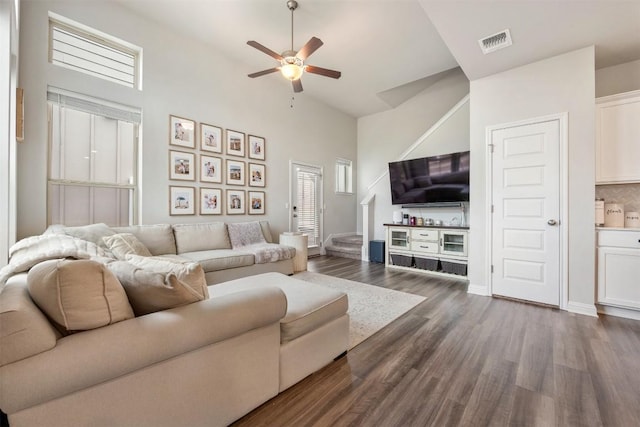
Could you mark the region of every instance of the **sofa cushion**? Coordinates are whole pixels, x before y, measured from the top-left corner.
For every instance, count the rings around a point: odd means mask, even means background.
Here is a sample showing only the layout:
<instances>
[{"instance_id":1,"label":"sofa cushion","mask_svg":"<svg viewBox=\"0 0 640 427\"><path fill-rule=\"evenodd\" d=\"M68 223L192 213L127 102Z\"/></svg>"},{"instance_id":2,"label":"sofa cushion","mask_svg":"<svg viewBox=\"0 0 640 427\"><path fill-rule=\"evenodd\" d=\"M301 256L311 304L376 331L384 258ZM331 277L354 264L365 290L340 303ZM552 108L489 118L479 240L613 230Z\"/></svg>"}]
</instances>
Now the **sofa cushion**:
<instances>
[{"instance_id":1,"label":"sofa cushion","mask_svg":"<svg viewBox=\"0 0 640 427\"><path fill-rule=\"evenodd\" d=\"M258 275L247 277L209 286L209 293L212 298L240 291L266 286L275 286L280 288L285 294L287 298L287 313L281 321L281 342L284 343L295 339L325 324L346 314L348 307L348 298L345 293L277 273L267 273Z\"/></svg>"},{"instance_id":2,"label":"sofa cushion","mask_svg":"<svg viewBox=\"0 0 640 427\"><path fill-rule=\"evenodd\" d=\"M30 295L41 310L58 325L68 332L87 330L119 322L133 317L133 312L123 288L119 281L103 264L90 260L47 260L33 267L28 274L27 280Z\"/></svg>"},{"instance_id":3,"label":"sofa cushion","mask_svg":"<svg viewBox=\"0 0 640 427\"><path fill-rule=\"evenodd\" d=\"M152 258L129 255L128 261L116 261L108 264L108 268L118 277L124 288L135 313L138 316L184 305L203 300L208 298L208 291L202 267L198 263L177 261L164 258L152 257Z\"/></svg>"},{"instance_id":4,"label":"sofa cushion","mask_svg":"<svg viewBox=\"0 0 640 427\"><path fill-rule=\"evenodd\" d=\"M2 291L0 302L0 367L48 350L55 346L57 339L60 335L34 303L29 294L27 286L27 274L23 273L11 277Z\"/></svg>"},{"instance_id":5,"label":"sofa cushion","mask_svg":"<svg viewBox=\"0 0 640 427\"><path fill-rule=\"evenodd\" d=\"M259 222L255 221L256 222L251 222L231 223L227 224L230 242L233 248L237 248L249 245L260 244L266 243L262 229L262 228Z\"/></svg>"},{"instance_id":6,"label":"sofa cushion","mask_svg":"<svg viewBox=\"0 0 640 427\"><path fill-rule=\"evenodd\" d=\"M176 244L172 227L168 224L157 224L155 225L137 225L125 227L117 227L113 228L114 231L120 233L132 233L142 242L152 255L157 255L176 254Z\"/></svg>"},{"instance_id":7,"label":"sofa cushion","mask_svg":"<svg viewBox=\"0 0 640 427\"><path fill-rule=\"evenodd\" d=\"M116 258L122 260L126 259L126 256L131 254L149 257L152 255L143 243L132 233L121 233L120 234L116 234L107 237L103 237L103 240L109 249Z\"/></svg>"},{"instance_id":8,"label":"sofa cushion","mask_svg":"<svg viewBox=\"0 0 640 427\"><path fill-rule=\"evenodd\" d=\"M218 249L214 250L209 250L185 253L179 255L185 258L198 263L202 266L205 272L217 271L222 270L254 265L255 261L255 258L253 254L237 250L227 249Z\"/></svg>"},{"instance_id":9,"label":"sofa cushion","mask_svg":"<svg viewBox=\"0 0 640 427\"><path fill-rule=\"evenodd\" d=\"M178 255L187 252L191 252L218 249L230 249L231 245L228 237L226 224L222 222L214 222L210 223L184 224L177 224L173 225Z\"/></svg>"}]
</instances>

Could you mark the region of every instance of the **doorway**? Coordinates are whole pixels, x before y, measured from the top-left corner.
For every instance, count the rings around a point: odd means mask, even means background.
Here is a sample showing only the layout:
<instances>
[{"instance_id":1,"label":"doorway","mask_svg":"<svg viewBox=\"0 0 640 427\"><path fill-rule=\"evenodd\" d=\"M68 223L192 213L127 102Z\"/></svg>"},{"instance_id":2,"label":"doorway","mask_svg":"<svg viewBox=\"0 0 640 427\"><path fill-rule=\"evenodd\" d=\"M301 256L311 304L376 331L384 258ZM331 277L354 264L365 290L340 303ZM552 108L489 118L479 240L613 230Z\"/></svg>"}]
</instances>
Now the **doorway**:
<instances>
[{"instance_id":1,"label":"doorway","mask_svg":"<svg viewBox=\"0 0 640 427\"><path fill-rule=\"evenodd\" d=\"M490 214L490 266L489 271L492 294L565 308L566 304L565 256L566 244L565 168L567 143L566 132L567 114L535 119L488 128L487 137L490 153L489 184Z\"/></svg>"},{"instance_id":2,"label":"doorway","mask_svg":"<svg viewBox=\"0 0 640 427\"><path fill-rule=\"evenodd\" d=\"M289 230L296 232L300 232L308 236L308 256L320 255L322 249L323 197L323 171L321 167L304 163L292 161L291 166L290 193L290 223Z\"/></svg>"}]
</instances>

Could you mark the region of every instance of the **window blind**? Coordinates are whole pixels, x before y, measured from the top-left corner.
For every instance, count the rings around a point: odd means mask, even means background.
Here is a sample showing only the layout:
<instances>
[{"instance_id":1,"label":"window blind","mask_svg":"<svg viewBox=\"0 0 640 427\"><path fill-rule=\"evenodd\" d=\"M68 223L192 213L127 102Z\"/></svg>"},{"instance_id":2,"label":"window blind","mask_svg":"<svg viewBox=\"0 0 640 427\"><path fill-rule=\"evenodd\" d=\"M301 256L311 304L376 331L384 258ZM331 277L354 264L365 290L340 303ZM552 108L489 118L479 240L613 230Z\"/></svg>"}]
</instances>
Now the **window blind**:
<instances>
[{"instance_id":1,"label":"window blind","mask_svg":"<svg viewBox=\"0 0 640 427\"><path fill-rule=\"evenodd\" d=\"M68 107L88 113L138 124L141 124L141 110L138 108L116 104L103 100L52 87L49 87L47 94L47 100L62 106Z\"/></svg>"},{"instance_id":2,"label":"window blind","mask_svg":"<svg viewBox=\"0 0 640 427\"><path fill-rule=\"evenodd\" d=\"M298 231L308 235L308 242L309 246L314 246L318 245L319 235L319 221L317 193L317 184L318 176L315 174L299 170L297 179L298 185Z\"/></svg>"}]
</instances>

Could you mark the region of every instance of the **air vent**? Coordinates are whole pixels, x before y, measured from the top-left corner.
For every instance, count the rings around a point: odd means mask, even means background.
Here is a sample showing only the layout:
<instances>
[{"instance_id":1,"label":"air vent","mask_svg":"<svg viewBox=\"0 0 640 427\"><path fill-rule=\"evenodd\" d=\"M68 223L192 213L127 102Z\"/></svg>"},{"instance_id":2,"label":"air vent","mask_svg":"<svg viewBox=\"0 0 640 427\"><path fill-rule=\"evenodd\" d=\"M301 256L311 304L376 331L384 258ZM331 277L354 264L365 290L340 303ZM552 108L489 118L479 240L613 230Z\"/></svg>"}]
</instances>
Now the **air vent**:
<instances>
[{"instance_id":1,"label":"air vent","mask_svg":"<svg viewBox=\"0 0 640 427\"><path fill-rule=\"evenodd\" d=\"M479 40L479 43L483 53L487 54L495 51L512 45L512 42L509 30L505 28L505 30Z\"/></svg>"}]
</instances>

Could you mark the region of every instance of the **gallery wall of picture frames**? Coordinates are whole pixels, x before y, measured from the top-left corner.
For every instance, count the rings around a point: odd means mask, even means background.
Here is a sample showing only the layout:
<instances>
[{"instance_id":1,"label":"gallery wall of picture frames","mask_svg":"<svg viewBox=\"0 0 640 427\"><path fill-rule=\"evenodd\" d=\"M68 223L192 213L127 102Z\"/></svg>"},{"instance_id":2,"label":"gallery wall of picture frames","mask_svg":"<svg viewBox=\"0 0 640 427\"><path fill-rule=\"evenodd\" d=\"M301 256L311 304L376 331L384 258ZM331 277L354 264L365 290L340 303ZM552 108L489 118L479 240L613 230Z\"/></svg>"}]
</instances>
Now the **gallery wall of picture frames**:
<instances>
[{"instance_id":1,"label":"gallery wall of picture frames","mask_svg":"<svg viewBox=\"0 0 640 427\"><path fill-rule=\"evenodd\" d=\"M266 138L216 126L202 122L198 124L193 120L173 115L169 115L169 180L181 182L169 185L169 215L264 215L266 211L266 164L261 162L266 161ZM215 183L225 187L216 187ZM198 182L203 185L195 187ZM186 184L193 182L194 186Z\"/></svg>"}]
</instances>

